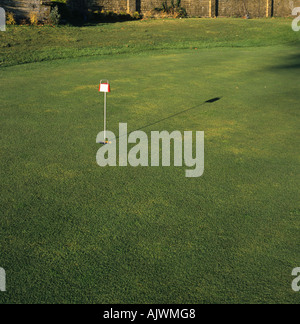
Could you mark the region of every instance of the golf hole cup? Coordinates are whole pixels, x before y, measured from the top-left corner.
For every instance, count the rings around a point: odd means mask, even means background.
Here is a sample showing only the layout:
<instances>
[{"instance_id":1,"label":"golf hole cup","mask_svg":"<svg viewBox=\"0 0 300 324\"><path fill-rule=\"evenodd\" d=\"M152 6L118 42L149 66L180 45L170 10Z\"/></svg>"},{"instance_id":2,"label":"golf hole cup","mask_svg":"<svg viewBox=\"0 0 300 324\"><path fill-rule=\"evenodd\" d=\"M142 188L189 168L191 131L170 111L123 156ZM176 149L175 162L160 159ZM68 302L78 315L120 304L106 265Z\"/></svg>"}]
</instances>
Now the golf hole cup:
<instances>
[{"instance_id":1,"label":"golf hole cup","mask_svg":"<svg viewBox=\"0 0 300 324\"><path fill-rule=\"evenodd\" d=\"M103 92L104 94L104 138L102 142L99 143L102 144L107 144L111 143L106 139L106 123L107 115L106 111L107 101L106 95L111 92L110 85L109 81L107 80L101 80L100 83L99 92Z\"/></svg>"}]
</instances>

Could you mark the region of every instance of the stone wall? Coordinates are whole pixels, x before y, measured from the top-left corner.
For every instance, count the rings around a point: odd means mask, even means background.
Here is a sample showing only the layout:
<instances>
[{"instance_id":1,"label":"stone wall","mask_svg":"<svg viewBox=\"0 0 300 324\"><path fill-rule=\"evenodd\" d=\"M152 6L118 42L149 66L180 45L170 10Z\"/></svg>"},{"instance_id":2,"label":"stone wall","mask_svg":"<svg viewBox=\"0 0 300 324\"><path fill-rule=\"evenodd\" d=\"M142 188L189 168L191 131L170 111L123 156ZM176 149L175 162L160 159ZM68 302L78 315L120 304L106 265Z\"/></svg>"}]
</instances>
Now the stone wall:
<instances>
[{"instance_id":1,"label":"stone wall","mask_svg":"<svg viewBox=\"0 0 300 324\"><path fill-rule=\"evenodd\" d=\"M218 10L217 15L219 16L230 17L242 17L247 15L247 14L251 16L252 17L265 17L266 15L267 5L267 1L265 0L255 0L257 1L249 0L219 0L218 3Z\"/></svg>"},{"instance_id":2,"label":"stone wall","mask_svg":"<svg viewBox=\"0 0 300 324\"><path fill-rule=\"evenodd\" d=\"M127 11L128 0L68 0L68 6L73 9L78 9L82 10L91 9L96 10L100 10L104 9L110 11ZM135 8L131 8L134 9L135 11Z\"/></svg>"},{"instance_id":3,"label":"stone wall","mask_svg":"<svg viewBox=\"0 0 300 324\"><path fill-rule=\"evenodd\" d=\"M203 16L208 16L209 0L182 0L181 3L182 7L186 9L189 16L196 16L198 17ZM163 0L133 0L132 3L137 5L135 6L136 10L141 12L141 13L145 12L149 12L153 10L154 8L158 8L162 7ZM168 0L169 5L172 1Z\"/></svg>"},{"instance_id":4,"label":"stone wall","mask_svg":"<svg viewBox=\"0 0 300 324\"><path fill-rule=\"evenodd\" d=\"M217 0L218 12L218 16L231 17L240 16L244 16L249 13L251 17L284 17L291 16L292 9L296 7L300 7L300 0Z\"/></svg>"},{"instance_id":5,"label":"stone wall","mask_svg":"<svg viewBox=\"0 0 300 324\"><path fill-rule=\"evenodd\" d=\"M198 1L192 0L182 0L182 7L184 7L187 11L188 15L193 17L205 17L209 16L209 1L207 0L196 0Z\"/></svg>"},{"instance_id":6,"label":"stone wall","mask_svg":"<svg viewBox=\"0 0 300 324\"><path fill-rule=\"evenodd\" d=\"M226 17L242 17L248 14L252 17L282 17L291 16L293 7L300 7L300 0L182 0L181 5L186 9L189 16L194 17L213 17L217 16ZM161 7L164 0L68 0L68 6L72 9L76 9L84 11L88 9L101 10L110 10L122 12L131 12L138 11L142 13L149 12L157 7ZM28 17L30 12L36 12L41 20L49 13L49 1L36 0L0 0L0 6L6 10L15 13L17 18ZM171 0L168 0L170 5Z\"/></svg>"},{"instance_id":7,"label":"stone wall","mask_svg":"<svg viewBox=\"0 0 300 324\"><path fill-rule=\"evenodd\" d=\"M274 16L276 17L287 16L291 15L292 10L296 7L300 7L300 0L274 0Z\"/></svg>"},{"instance_id":8,"label":"stone wall","mask_svg":"<svg viewBox=\"0 0 300 324\"><path fill-rule=\"evenodd\" d=\"M248 14L252 17L269 17L273 16L278 17L282 17L291 16L292 8L300 6L300 0L181 0L182 7L186 9L189 16L194 17L212 17L216 16L231 17L240 17L245 16ZM130 12L138 11L142 13L148 12L157 7L161 7L164 0L68 0L74 3L82 1L90 8L100 7L107 10L122 11L132 11ZM171 0L168 0L170 5Z\"/></svg>"},{"instance_id":9,"label":"stone wall","mask_svg":"<svg viewBox=\"0 0 300 324\"><path fill-rule=\"evenodd\" d=\"M10 12L14 13L14 14L17 19L28 18L31 12L32 13L36 13L38 16L38 20L42 20L49 14L50 10L50 6L44 5L43 6L42 1L38 0L0 0L0 7L5 8L6 12Z\"/></svg>"}]
</instances>

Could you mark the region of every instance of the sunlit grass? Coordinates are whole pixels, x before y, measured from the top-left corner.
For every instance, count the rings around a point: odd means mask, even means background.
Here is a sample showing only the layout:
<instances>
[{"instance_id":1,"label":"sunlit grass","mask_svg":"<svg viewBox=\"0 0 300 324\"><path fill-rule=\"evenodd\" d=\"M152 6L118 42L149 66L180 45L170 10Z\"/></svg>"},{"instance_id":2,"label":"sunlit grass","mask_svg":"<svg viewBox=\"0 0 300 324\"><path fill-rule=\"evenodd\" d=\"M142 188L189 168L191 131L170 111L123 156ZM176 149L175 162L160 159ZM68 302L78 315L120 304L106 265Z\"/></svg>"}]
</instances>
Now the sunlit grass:
<instances>
[{"instance_id":1,"label":"sunlit grass","mask_svg":"<svg viewBox=\"0 0 300 324\"><path fill-rule=\"evenodd\" d=\"M38 28L16 28L1 36L1 58L6 67L1 67L0 116L0 266L7 272L7 292L0 295L1 303L298 303L300 297L291 290L291 270L299 265L299 129L299 47L294 42L298 36L288 29L289 20L191 20L149 21L79 28L40 29L41 35L36 38ZM129 131L142 129L149 135L152 130L205 131L205 172L202 178L185 179L185 168L99 167L96 162L96 136L102 129L103 97L97 92L100 78L109 78L113 89L108 98L108 128L118 134L118 122L127 122ZM233 39L246 26L265 26L272 34L264 33L256 40L257 29L251 31L238 42ZM124 48L125 55L101 55L115 46L119 49L131 40L135 43L133 47ZM20 65L16 63L39 61L43 52L48 62ZM156 51L146 51L148 40L157 42ZM31 53L21 40L23 35L34 48ZM94 44L88 45L89 40L105 44L98 52ZM138 38L146 29L149 39L139 42ZM202 103L216 97L222 98L214 103ZM69 59L55 60L60 52ZM176 42L185 34L188 43ZM209 37L212 32L219 36L216 42ZM168 26L169 34L161 29L162 24ZM47 46L46 33L53 35ZM2 45L11 42L12 48ZM65 41L70 35L70 45ZM76 57L83 54L91 57Z\"/></svg>"}]
</instances>

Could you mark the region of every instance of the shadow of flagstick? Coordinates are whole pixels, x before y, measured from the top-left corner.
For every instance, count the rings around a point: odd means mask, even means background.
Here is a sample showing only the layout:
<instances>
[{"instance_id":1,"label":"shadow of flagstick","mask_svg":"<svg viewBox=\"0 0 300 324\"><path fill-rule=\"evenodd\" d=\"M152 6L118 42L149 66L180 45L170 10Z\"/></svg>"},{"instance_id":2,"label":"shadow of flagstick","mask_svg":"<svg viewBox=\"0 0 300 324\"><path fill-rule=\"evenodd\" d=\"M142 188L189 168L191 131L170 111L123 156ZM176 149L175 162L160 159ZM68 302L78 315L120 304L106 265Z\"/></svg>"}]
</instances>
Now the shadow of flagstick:
<instances>
[{"instance_id":1,"label":"shadow of flagstick","mask_svg":"<svg viewBox=\"0 0 300 324\"><path fill-rule=\"evenodd\" d=\"M161 122L172 118L179 115L195 109L200 107L206 104L213 103L217 101L221 100L222 97L217 97L208 100L198 105L187 109L172 115L157 121L147 125L145 125L135 130L136 131L141 130L146 128L157 124ZM111 140L113 141L119 139L120 137L124 137L128 135L124 135L122 136L118 136ZM108 174L108 169L106 169L102 174L102 176Z\"/></svg>"},{"instance_id":2,"label":"shadow of flagstick","mask_svg":"<svg viewBox=\"0 0 300 324\"><path fill-rule=\"evenodd\" d=\"M164 121L175 117L179 115L183 114L187 112L198 108L204 105L209 103L213 103L217 101L221 100L222 97L217 97L210 99L198 105L187 109L174 114L159 120L149 124L143 126L133 131L138 131L160 123ZM116 140L120 138L120 136L118 136L113 139L112 140L112 141ZM125 136L127 135L123 135L121 137Z\"/></svg>"},{"instance_id":3,"label":"shadow of flagstick","mask_svg":"<svg viewBox=\"0 0 300 324\"><path fill-rule=\"evenodd\" d=\"M157 121L147 125L145 125L138 129L136 130L141 130L148 127L155 125L164 121L175 117L182 114L200 107L206 104L207 103L212 103L217 101L221 99L222 98L214 98L212 99L211 99L202 103L202 104L192 107L182 111L169 116Z\"/></svg>"}]
</instances>

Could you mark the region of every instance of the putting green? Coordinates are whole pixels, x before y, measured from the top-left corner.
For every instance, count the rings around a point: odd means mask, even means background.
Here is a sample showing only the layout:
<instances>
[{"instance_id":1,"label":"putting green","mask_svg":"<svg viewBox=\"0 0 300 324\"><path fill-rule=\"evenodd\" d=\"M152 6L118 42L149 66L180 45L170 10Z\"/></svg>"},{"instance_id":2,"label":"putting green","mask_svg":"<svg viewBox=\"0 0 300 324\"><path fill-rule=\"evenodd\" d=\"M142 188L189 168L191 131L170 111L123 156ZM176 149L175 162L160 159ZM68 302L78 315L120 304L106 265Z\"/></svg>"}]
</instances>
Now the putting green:
<instances>
[{"instance_id":1,"label":"putting green","mask_svg":"<svg viewBox=\"0 0 300 324\"><path fill-rule=\"evenodd\" d=\"M230 303L298 303L300 296L291 289L293 268L300 266L299 249L299 155L296 150L299 146L299 48L286 46L252 48L224 48L174 51L96 58L82 58L1 68L1 119L0 159L1 189L0 265L7 271L7 292L0 295L0 303ZM185 179L184 167L136 167L99 167L96 162L96 154L99 147L95 142L97 133L102 130L102 98L97 91L100 78L111 80L112 93L108 95L108 128L117 134L119 122L127 122L129 131L141 129L148 133L154 130L205 131L205 173L202 178ZM215 97L222 98L217 102L201 104ZM167 118L193 107L190 111Z\"/></svg>"}]
</instances>

